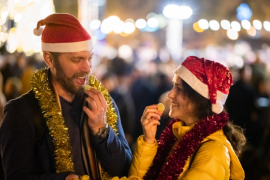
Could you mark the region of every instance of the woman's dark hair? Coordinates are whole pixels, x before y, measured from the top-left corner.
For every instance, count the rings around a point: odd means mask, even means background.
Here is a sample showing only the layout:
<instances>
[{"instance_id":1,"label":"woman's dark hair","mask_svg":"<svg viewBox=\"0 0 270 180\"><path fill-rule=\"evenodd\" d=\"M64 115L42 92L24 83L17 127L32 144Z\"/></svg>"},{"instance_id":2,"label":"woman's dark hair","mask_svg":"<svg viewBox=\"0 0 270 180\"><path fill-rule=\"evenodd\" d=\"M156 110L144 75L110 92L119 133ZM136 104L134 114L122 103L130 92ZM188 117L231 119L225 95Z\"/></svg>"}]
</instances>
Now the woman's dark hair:
<instances>
[{"instance_id":1,"label":"woman's dark hair","mask_svg":"<svg viewBox=\"0 0 270 180\"><path fill-rule=\"evenodd\" d=\"M183 91L183 92L185 96L193 106L194 107L193 114L193 115L199 119L201 119L214 114L212 111L212 105L210 100L204 97L193 89L183 80L182 79ZM242 151L242 147L246 144L246 139L243 133L243 129L239 126L235 125L231 122L229 121L223 128L224 135L225 135L231 144L238 157Z\"/></svg>"}]
</instances>

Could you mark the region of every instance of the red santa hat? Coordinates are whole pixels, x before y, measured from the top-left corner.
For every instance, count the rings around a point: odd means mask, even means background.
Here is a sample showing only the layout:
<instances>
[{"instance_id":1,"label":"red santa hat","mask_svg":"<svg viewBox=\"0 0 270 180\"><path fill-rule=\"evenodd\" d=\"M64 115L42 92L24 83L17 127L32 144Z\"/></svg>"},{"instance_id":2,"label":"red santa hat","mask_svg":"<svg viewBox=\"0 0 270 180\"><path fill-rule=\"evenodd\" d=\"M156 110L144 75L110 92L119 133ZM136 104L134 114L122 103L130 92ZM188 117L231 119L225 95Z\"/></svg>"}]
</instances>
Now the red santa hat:
<instances>
[{"instance_id":1,"label":"red santa hat","mask_svg":"<svg viewBox=\"0 0 270 180\"><path fill-rule=\"evenodd\" d=\"M230 86L233 85L232 76L229 70L224 66L216 62L193 56L189 56L176 70L174 73L177 75L193 88L196 91L203 96L211 101L212 105L212 111L217 114L221 113L223 109L223 105L225 104L229 91Z\"/></svg>"},{"instance_id":2,"label":"red santa hat","mask_svg":"<svg viewBox=\"0 0 270 180\"><path fill-rule=\"evenodd\" d=\"M90 51L93 49L91 37L88 32L84 29L78 20L73 16L69 14L52 14L42 20L38 21L37 26L34 30L34 34L38 36L42 35L41 39L42 41L42 51L57 52L69 52ZM46 25L44 29L40 26L43 26Z\"/></svg>"}]
</instances>

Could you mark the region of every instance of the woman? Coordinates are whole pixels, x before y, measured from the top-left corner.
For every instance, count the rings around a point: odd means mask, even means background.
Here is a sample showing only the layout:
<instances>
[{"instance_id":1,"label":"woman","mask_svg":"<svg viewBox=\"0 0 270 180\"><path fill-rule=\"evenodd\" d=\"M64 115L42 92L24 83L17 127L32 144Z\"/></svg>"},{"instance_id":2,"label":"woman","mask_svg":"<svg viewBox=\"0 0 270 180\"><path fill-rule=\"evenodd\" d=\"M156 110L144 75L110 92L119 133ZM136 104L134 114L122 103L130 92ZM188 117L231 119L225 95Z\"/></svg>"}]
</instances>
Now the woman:
<instances>
[{"instance_id":1,"label":"woman","mask_svg":"<svg viewBox=\"0 0 270 180\"><path fill-rule=\"evenodd\" d=\"M160 124L159 120L162 113L157 110L157 105L154 105L146 107L141 119L144 135L138 138L131 167L129 171L130 178L149 180L162 180L169 179L196 180L200 179L207 180L230 180L228 179L240 180L244 179L244 172L240 163L237 157L246 141L241 129L229 122L229 118L227 114L223 109L232 81L231 74L226 67L218 63L204 59L190 56L178 67L173 78L174 88L169 92L168 97L171 101L170 113L169 114L172 119L162 134L158 142L155 139L156 127Z\"/></svg>"}]
</instances>

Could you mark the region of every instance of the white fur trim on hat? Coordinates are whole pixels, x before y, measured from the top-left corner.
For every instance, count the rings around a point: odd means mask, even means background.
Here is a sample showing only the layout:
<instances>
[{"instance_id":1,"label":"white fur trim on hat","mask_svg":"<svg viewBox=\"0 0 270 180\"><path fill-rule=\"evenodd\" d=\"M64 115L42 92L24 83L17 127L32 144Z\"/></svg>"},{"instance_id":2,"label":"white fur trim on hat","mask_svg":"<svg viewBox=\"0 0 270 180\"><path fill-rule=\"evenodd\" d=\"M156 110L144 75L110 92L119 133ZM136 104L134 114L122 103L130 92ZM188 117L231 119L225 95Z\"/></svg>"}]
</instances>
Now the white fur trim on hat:
<instances>
[{"instance_id":1,"label":"white fur trim on hat","mask_svg":"<svg viewBox=\"0 0 270 180\"><path fill-rule=\"evenodd\" d=\"M45 28L39 27L39 29L35 28L33 31L36 36L41 36L44 29Z\"/></svg>"},{"instance_id":2,"label":"white fur trim on hat","mask_svg":"<svg viewBox=\"0 0 270 180\"><path fill-rule=\"evenodd\" d=\"M92 40L89 40L85 41L76 42L66 43L46 43L42 42L42 51L57 52L74 52L87 51L91 51L93 49Z\"/></svg>"},{"instance_id":3,"label":"white fur trim on hat","mask_svg":"<svg viewBox=\"0 0 270 180\"><path fill-rule=\"evenodd\" d=\"M175 74L181 78L188 84L197 92L206 98L209 99L209 92L208 85L207 85L202 82L191 72L184 66L180 65L174 72ZM216 104L212 104L212 110L213 112L218 114L222 112L223 108L223 106L225 103L228 95L221 92L222 91L217 91L217 97Z\"/></svg>"}]
</instances>

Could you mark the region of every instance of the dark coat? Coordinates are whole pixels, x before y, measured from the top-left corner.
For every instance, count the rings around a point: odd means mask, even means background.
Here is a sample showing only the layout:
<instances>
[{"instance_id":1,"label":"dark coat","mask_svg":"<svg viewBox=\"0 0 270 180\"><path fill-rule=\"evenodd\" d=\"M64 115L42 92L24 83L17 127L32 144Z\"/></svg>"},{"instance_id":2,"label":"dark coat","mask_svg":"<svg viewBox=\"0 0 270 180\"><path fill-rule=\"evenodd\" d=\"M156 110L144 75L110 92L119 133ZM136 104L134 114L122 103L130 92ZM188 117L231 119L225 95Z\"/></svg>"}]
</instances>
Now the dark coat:
<instances>
[{"instance_id":1,"label":"dark coat","mask_svg":"<svg viewBox=\"0 0 270 180\"><path fill-rule=\"evenodd\" d=\"M5 178L9 180L13 179L32 180L36 179L43 180L55 180L64 180L69 173L70 172L56 173L54 157L54 148L52 138L49 134L48 128L46 127L45 132L38 142L39 143L35 143L35 131L33 117L30 107L24 98L19 97L19 98L9 101L4 108L4 117L0 129L0 154L2 158L2 165ZM107 140L100 143L93 141L98 159L99 159L103 168L112 176L122 176L127 174L132 158L132 154L126 141L119 114L116 104L114 103L119 118L117 124L119 134L117 136L111 128Z\"/></svg>"}]
</instances>

